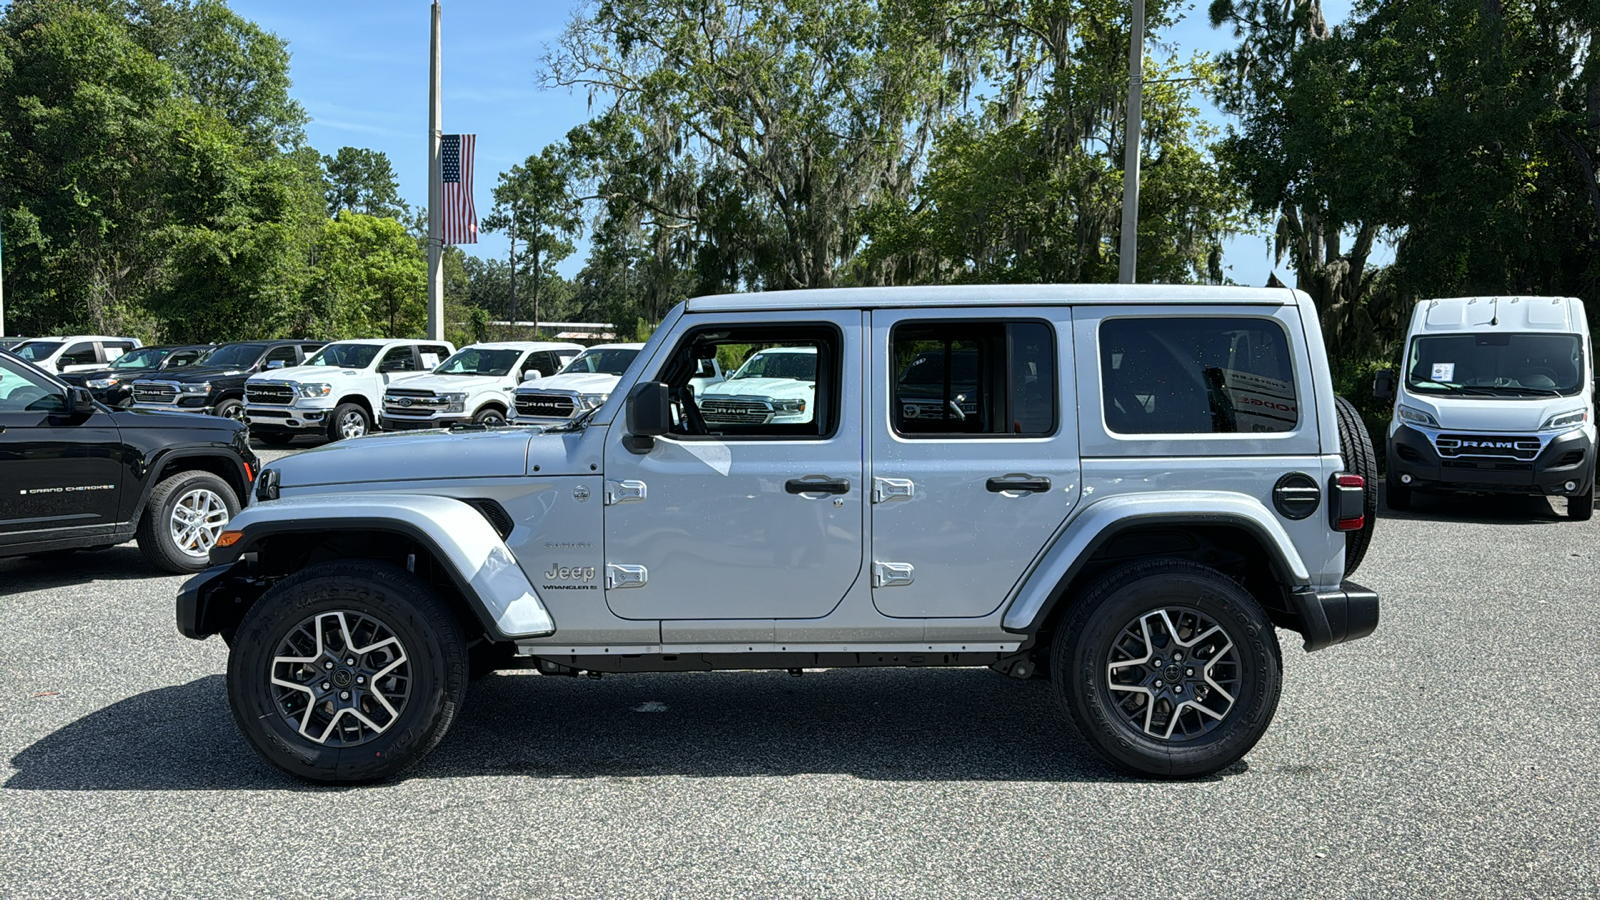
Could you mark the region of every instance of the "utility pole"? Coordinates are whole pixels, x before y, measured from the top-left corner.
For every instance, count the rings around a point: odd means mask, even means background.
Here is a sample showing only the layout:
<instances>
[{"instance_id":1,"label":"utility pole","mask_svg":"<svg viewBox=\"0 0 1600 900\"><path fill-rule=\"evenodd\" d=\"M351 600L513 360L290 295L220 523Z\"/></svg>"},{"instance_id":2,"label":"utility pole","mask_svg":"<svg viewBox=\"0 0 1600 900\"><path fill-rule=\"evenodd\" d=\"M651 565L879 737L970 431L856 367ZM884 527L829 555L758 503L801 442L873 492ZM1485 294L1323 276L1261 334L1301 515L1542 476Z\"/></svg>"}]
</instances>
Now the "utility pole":
<instances>
[{"instance_id":1,"label":"utility pole","mask_svg":"<svg viewBox=\"0 0 1600 900\"><path fill-rule=\"evenodd\" d=\"M433 0L432 10L430 93L428 240L428 338L437 341L444 341L444 331L442 215L442 177L441 150L442 134L441 11L439 0Z\"/></svg>"},{"instance_id":2,"label":"utility pole","mask_svg":"<svg viewBox=\"0 0 1600 900\"><path fill-rule=\"evenodd\" d=\"M6 335L5 320L4 294L3 287L3 237L0 237L0 336Z\"/></svg>"},{"instance_id":3,"label":"utility pole","mask_svg":"<svg viewBox=\"0 0 1600 900\"><path fill-rule=\"evenodd\" d=\"M1130 38L1130 82L1127 107L1124 182L1119 260L1119 283L1133 284L1136 280L1137 229L1139 198L1141 127L1142 123L1142 64L1144 32L1144 0L1132 0L1132 18Z\"/></svg>"}]
</instances>

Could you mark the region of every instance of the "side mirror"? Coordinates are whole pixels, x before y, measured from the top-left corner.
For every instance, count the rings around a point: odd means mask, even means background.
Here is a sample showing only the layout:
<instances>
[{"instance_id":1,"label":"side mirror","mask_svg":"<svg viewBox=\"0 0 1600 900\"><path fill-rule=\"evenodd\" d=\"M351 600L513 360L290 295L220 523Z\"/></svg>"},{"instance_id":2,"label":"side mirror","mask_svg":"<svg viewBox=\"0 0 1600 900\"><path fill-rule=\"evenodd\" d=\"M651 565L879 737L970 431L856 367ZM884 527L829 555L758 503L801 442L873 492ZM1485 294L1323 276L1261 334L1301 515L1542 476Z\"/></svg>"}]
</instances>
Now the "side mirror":
<instances>
[{"instance_id":1,"label":"side mirror","mask_svg":"<svg viewBox=\"0 0 1600 900\"><path fill-rule=\"evenodd\" d=\"M1376 372L1372 391L1375 399L1386 401L1393 400L1395 396L1395 380L1396 374L1394 370L1387 369Z\"/></svg>"},{"instance_id":2,"label":"side mirror","mask_svg":"<svg viewBox=\"0 0 1600 900\"><path fill-rule=\"evenodd\" d=\"M667 384L660 382L644 382L635 386L628 396L626 419L628 433L626 446L635 453L645 453L654 447L654 437L668 433L671 428L671 409Z\"/></svg>"},{"instance_id":3,"label":"side mirror","mask_svg":"<svg viewBox=\"0 0 1600 900\"><path fill-rule=\"evenodd\" d=\"M67 415L86 415L94 411L94 401L91 393L86 387L70 386L65 398L66 411Z\"/></svg>"},{"instance_id":4,"label":"side mirror","mask_svg":"<svg viewBox=\"0 0 1600 900\"><path fill-rule=\"evenodd\" d=\"M521 380L524 383L535 381L542 379L542 373L536 369L531 369L524 372Z\"/></svg>"},{"instance_id":5,"label":"side mirror","mask_svg":"<svg viewBox=\"0 0 1600 900\"><path fill-rule=\"evenodd\" d=\"M268 370L284 368L286 364L284 360L272 360L267 362L266 367Z\"/></svg>"}]
</instances>

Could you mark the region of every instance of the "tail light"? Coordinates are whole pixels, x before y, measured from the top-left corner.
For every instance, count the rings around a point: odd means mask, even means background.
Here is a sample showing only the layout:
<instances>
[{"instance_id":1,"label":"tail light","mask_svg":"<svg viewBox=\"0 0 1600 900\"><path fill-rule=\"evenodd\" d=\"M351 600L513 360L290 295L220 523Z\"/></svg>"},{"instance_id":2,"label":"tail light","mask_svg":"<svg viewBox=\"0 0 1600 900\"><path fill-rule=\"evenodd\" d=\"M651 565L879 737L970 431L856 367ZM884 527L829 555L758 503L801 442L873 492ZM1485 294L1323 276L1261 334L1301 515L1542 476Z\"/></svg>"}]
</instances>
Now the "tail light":
<instances>
[{"instance_id":1,"label":"tail light","mask_svg":"<svg viewBox=\"0 0 1600 900\"><path fill-rule=\"evenodd\" d=\"M1359 531L1365 526L1365 494L1366 486L1364 478L1359 474L1340 473L1333 476L1330 491L1331 501L1329 505L1331 522L1334 530L1342 532Z\"/></svg>"}]
</instances>

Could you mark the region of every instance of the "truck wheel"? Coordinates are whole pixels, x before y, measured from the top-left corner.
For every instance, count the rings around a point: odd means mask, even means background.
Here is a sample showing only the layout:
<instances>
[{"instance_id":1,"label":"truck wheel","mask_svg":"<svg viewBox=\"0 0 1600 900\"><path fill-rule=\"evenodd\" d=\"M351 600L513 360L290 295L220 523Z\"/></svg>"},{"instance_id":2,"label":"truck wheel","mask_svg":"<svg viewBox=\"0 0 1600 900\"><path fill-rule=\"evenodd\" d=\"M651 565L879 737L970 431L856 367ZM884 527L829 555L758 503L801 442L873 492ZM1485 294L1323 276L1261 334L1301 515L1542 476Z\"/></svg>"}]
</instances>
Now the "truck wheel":
<instances>
[{"instance_id":1,"label":"truck wheel","mask_svg":"<svg viewBox=\"0 0 1600 900\"><path fill-rule=\"evenodd\" d=\"M364 408L355 403L343 403L336 408L328 426L328 437L330 441L361 437L371 432L371 420Z\"/></svg>"},{"instance_id":2,"label":"truck wheel","mask_svg":"<svg viewBox=\"0 0 1600 900\"><path fill-rule=\"evenodd\" d=\"M1392 475L1386 478L1386 498L1387 504L1392 510L1403 511L1410 509L1412 501L1412 488L1402 484Z\"/></svg>"},{"instance_id":3,"label":"truck wheel","mask_svg":"<svg viewBox=\"0 0 1600 900\"><path fill-rule=\"evenodd\" d=\"M251 436L260 440L264 443L270 446L285 446L292 442L294 436L292 433L270 432L263 433L252 433Z\"/></svg>"},{"instance_id":4,"label":"truck wheel","mask_svg":"<svg viewBox=\"0 0 1600 900\"><path fill-rule=\"evenodd\" d=\"M141 552L152 565L169 572L181 574L202 571L209 563L209 552L229 521L242 508L233 490L221 477L206 471L192 470L173 475L160 482L151 493L137 528L136 539Z\"/></svg>"},{"instance_id":5,"label":"truck wheel","mask_svg":"<svg viewBox=\"0 0 1600 900\"><path fill-rule=\"evenodd\" d=\"M1345 577L1353 575L1359 567L1370 545L1377 517L1378 495L1376 460L1369 434L1359 413L1354 406L1342 397L1336 397L1337 424L1345 471L1362 476L1365 482L1363 499L1364 527L1346 534Z\"/></svg>"},{"instance_id":6,"label":"truck wheel","mask_svg":"<svg viewBox=\"0 0 1600 900\"><path fill-rule=\"evenodd\" d=\"M490 427L499 427L507 424L505 413L498 408L490 406L478 411L472 419L473 423Z\"/></svg>"},{"instance_id":7,"label":"truck wheel","mask_svg":"<svg viewBox=\"0 0 1600 900\"><path fill-rule=\"evenodd\" d=\"M1592 518L1594 507L1594 485L1595 477L1592 471L1590 487L1586 492L1580 495L1570 495L1567 500L1567 514L1570 519L1577 521L1586 521Z\"/></svg>"},{"instance_id":8,"label":"truck wheel","mask_svg":"<svg viewBox=\"0 0 1600 900\"><path fill-rule=\"evenodd\" d=\"M291 775L322 783L357 784L392 777L416 763L441 741L459 711L468 683L468 654L457 622L439 597L416 577L385 564L361 560L321 563L282 580L260 598L246 614L232 640L227 670L228 697L238 726L261 757Z\"/></svg>"},{"instance_id":9,"label":"truck wheel","mask_svg":"<svg viewBox=\"0 0 1600 900\"><path fill-rule=\"evenodd\" d=\"M1281 692L1282 658L1273 625L1252 596L1217 570L1187 561L1158 559L1117 569L1104 576L1074 602L1054 639L1052 679L1057 698L1090 745L1114 767L1140 776L1193 777L1214 773L1239 761L1264 734L1274 714Z\"/></svg>"},{"instance_id":10,"label":"truck wheel","mask_svg":"<svg viewBox=\"0 0 1600 900\"><path fill-rule=\"evenodd\" d=\"M245 407L240 401L233 399L226 399L217 403L213 410L213 415L234 420L243 423L245 418Z\"/></svg>"}]
</instances>

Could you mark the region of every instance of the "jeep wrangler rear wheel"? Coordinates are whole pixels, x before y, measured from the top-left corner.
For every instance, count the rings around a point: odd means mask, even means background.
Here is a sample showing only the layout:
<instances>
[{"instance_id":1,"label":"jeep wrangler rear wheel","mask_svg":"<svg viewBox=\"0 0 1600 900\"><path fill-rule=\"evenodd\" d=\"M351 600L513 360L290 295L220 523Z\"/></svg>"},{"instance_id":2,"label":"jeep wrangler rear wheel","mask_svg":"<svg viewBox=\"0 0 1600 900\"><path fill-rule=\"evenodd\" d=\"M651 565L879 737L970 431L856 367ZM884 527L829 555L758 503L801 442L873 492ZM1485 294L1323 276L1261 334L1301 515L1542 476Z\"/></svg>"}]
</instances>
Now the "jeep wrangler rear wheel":
<instances>
[{"instance_id":1,"label":"jeep wrangler rear wheel","mask_svg":"<svg viewBox=\"0 0 1600 900\"><path fill-rule=\"evenodd\" d=\"M1210 774L1236 763L1255 745L1270 724L1281 692L1281 653L1273 626L1256 601L1236 583L1214 569L1182 560L1154 560L1111 571L1074 602L1054 639L1052 677L1058 699L1089 744L1112 765L1132 774L1167 777L1192 777Z\"/></svg>"},{"instance_id":2,"label":"jeep wrangler rear wheel","mask_svg":"<svg viewBox=\"0 0 1600 900\"><path fill-rule=\"evenodd\" d=\"M436 594L413 576L385 564L355 560L320 564L282 580L256 602L233 635L227 672L228 696L238 726L255 749L272 764L297 777L324 783L357 784L389 778L416 763L441 741L460 708L468 680L468 655L457 622Z\"/></svg>"}]
</instances>

